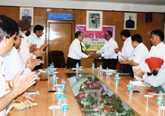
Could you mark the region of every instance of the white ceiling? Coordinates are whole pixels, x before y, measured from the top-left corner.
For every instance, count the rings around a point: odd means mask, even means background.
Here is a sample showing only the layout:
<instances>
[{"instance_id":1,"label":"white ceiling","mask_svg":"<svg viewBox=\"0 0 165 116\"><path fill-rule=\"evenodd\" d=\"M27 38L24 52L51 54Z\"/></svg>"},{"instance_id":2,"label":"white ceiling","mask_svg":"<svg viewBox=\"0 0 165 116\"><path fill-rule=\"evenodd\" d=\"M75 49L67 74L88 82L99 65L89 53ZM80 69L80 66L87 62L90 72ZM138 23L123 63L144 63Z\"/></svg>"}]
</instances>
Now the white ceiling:
<instances>
[{"instance_id":1,"label":"white ceiling","mask_svg":"<svg viewBox=\"0 0 165 116\"><path fill-rule=\"evenodd\" d=\"M107 2L120 3L124 3L137 4L142 4L155 5L165 5L165 0L72 0L75 1L86 1L99 2Z\"/></svg>"}]
</instances>

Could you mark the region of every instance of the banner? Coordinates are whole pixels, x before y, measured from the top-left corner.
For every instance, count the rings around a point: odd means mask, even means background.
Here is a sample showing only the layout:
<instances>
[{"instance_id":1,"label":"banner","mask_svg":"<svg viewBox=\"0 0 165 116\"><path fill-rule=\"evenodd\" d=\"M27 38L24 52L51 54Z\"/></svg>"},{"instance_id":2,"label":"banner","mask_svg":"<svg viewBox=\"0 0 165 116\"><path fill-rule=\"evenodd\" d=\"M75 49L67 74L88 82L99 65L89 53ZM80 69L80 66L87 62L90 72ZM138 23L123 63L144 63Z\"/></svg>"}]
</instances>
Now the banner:
<instances>
[{"instance_id":1,"label":"banner","mask_svg":"<svg viewBox=\"0 0 165 116\"><path fill-rule=\"evenodd\" d=\"M102 30L103 31L86 31L86 26L84 25L76 25L76 31L81 31L85 34L84 35L83 43L88 46L89 45L91 46L86 50L89 51L93 51L100 50L103 46L105 42L104 33L105 35L106 30L110 30L111 31L113 36L112 38L114 39L115 37L115 26L103 25Z\"/></svg>"}]
</instances>

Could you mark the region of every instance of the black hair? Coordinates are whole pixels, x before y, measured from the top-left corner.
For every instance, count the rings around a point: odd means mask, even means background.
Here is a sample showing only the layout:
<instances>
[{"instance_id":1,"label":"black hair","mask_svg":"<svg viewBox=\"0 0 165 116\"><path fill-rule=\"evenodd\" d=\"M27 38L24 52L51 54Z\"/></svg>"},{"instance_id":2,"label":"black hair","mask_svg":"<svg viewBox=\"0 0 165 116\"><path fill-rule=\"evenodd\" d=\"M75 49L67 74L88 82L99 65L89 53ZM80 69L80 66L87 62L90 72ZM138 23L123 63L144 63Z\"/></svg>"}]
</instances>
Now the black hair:
<instances>
[{"instance_id":1,"label":"black hair","mask_svg":"<svg viewBox=\"0 0 165 116\"><path fill-rule=\"evenodd\" d=\"M106 31L112 38L112 32L110 30L106 30Z\"/></svg>"},{"instance_id":2,"label":"black hair","mask_svg":"<svg viewBox=\"0 0 165 116\"><path fill-rule=\"evenodd\" d=\"M127 37L127 38L131 36L130 31L126 29L127 30L122 30L120 33L120 35Z\"/></svg>"},{"instance_id":3,"label":"black hair","mask_svg":"<svg viewBox=\"0 0 165 116\"><path fill-rule=\"evenodd\" d=\"M82 32L83 31L77 31L75 34L75 38L79 38L77 37L80 36Z\"/></svg>"},{"instance_id":4,"label":"black hair","mask_svg":"<svg viewBox=\"0 0 165 116\"><path fill-rule=\"evenodd\" d=\"M36 33L37 29L39 32L40 30L44 30L44 27L40 25L35 25L34 30L33 28L33 32Z\"/></svg>"},{"instance_id":5,"label":"black hair","mask_svg":"<svg viewBox=\"0 0 165 116\"><path fill-rule=\"evenodd\" d=\"M164 34L162 30L158 29L154 30L151 32L151 36L152 34L155 35L159 36L160 40L163 41L164 41Z\"/></svg>"},{"instance_id":6,"label":"black hair","mask_svg":"<svg viewBox=\"0 0 165 116\"><path fill-rule=\"evenodd\" d=\"M139 34L134 34L131 38L132 41L137 41L139 43L143 42L142 41L142 36Z\"/></svg>"},{"instance_id":7,"label":"black hair","mask_svg":"<svg viewBox=\"0 0 165 116\"><path fill-rule=\"evenodd\" d=\"M12 36L16 33L17 36L19 33L19 29L17 23L12 19L4 15L0 15L0 39L1 41L3 37L6 36L6 38L10 38Z\"/></svg>"}]
</instances>

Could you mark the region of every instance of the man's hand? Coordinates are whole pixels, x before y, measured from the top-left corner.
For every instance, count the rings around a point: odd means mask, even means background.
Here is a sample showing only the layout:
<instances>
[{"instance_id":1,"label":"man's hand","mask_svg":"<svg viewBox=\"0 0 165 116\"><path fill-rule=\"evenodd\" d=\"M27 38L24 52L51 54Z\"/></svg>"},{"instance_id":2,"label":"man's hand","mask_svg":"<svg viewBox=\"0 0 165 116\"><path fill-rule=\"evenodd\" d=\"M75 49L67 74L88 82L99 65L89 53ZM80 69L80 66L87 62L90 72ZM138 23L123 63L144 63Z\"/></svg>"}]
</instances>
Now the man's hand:
<instances>
[{"instance_id":1,"label":"man's hand","mask_svg":"<svg viewBox=\"0 0 165 116\"><path fill-rule=\"evenodd\" d=\"M17 73L15 77L13 79L11 84L12 88L11 91L13 91L15 95L15 97L16 97L21 94L25 91L31 86L34 84L35 84L35 79L37 78L37 74L36 76L34 72L33 72L25 74L20 74L22 73L22 69L21 71Z\"/></svg>"},{"instance_id":2,"label":"man's hand","mask_svg":"<svg viewBox=\"0 0 165 116\"><path fill-rule=\"evenodd\" d=\"M143 78L141 77L145 74L144 73L141 69L134 69L134 74L137 76Z\"/></svg>"},{"instance_id":3,"label":"man's hand","mask_svg":"<svg viewBox=\"0 0 165 116\"><path fill-rule=\"evenodd\" d=\"M88 58L92 58L93 57L93 53L92 52L88 54Z\"/></svg>"},{"instance_id":4,"label":"man's hand","mask_svg":"<svg viewBox=\"0 0 165 116\"><path fill-rule=\"evenodd\" d=\"M26 68L28 68L32 71L35 67L36 66L40 65L42 62L43 64L42 60L38 59L34 59L31 57L27 60L26 64Z\"/></svg>"},{"instance_id":5,"label":"man's hand","mask_svg":"<svg viewBox=\"0 0 165 116\"><path fill-rule=\"evenodd\" d=\"M27 101L31 100L29 101L34 101L34 100L30 95L25 92L26 93L24 93L20 95L15 99L17 102L22 102Z\"/></svg>"},{"instance_id":6,"label":"man's hand","mask_svg":"<svg viewBox=\"0 0 165 116\"><path fill-rule=\"evenodd\" d=\"M128 59L122 59L124 60L119 60L119 63L122 64L127 64Z\"/></svg>"},{"instance_id":7,"label":"man's hand","mask_svg":"<svg viewBox=\"0 0 165 116\"><path fill-rule=\"evenodd\" d=\"M32 53L36 56L36 57L41 56L46 53L42 51L43 50L37 49L37 50Z\"/></svg>"},{"instance_id":8,"label":"man's hand","mask_svg":"<svg viewBox=\"0 0 165 116\"><path fill-rule=\"evenodd\" d=\"M119 51L119 49L117 48L113 50L116 52L114 53L118 53Z\"/></svg>"},{"instance_id":9,"label":"man's hand","mask_svg":"<svg viewBox=\"0 0 165 116\"><path fill-rule=\"evenodd\" d=\"M45 43L42 45L41 46L39 49L43 51L45 51L45 49L50 45L47 43Z\"/></svg>"},{"instance_id":10,"label":"man's hand","mask_svg":"<svg viewBox=\"0 0 165 116\"><path fill-rule=\"evenodd\" d=\"M97 54L96 52L91 52L90 55L94 58L102 57L101 56L101 54Z\"/></svg>"},{"instance_id":11,"label":"man's hand","mask_svg":"<svg viewBox=\"0 0 165 116\"><path fill-rule=\"evenodd\" d=\"M32 53L37 49L37 44L31 44L29 47L29 52Z\"/></svg>"}]
</instances>

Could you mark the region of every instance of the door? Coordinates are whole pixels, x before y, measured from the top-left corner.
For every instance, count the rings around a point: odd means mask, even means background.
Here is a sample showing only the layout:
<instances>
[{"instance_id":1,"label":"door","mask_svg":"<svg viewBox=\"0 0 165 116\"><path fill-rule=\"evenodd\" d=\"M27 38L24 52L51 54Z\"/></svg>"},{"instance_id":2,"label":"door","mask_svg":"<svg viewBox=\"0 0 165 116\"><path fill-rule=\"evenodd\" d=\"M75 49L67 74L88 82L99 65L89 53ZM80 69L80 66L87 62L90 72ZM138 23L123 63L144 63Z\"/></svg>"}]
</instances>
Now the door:
<instances>
[{"instance_id":1,"label":"door","mask_svg":"<svg viewBox=\"0 0 165 116\"><path fill-rule=\"evenodd\" d=\"M48 20L47 23L47 37L48 37L47 39L49 44L50 44L48 48L48 51L56 50L60 50L64 52L65 61L66 63L68 52L68 50L71 43L74 38L75 26L74 21L54 21ZM48 66L48 56L47 54L46 61L46 66Z\"/></svg>"}]
</instances>

